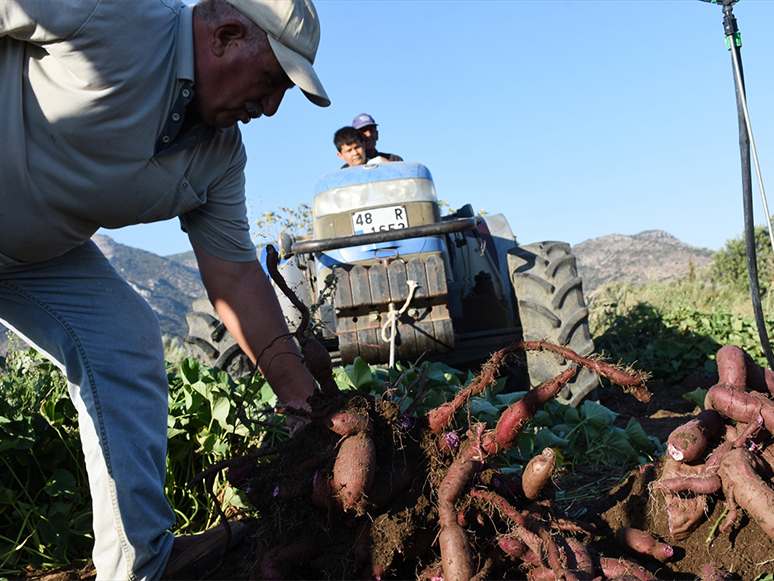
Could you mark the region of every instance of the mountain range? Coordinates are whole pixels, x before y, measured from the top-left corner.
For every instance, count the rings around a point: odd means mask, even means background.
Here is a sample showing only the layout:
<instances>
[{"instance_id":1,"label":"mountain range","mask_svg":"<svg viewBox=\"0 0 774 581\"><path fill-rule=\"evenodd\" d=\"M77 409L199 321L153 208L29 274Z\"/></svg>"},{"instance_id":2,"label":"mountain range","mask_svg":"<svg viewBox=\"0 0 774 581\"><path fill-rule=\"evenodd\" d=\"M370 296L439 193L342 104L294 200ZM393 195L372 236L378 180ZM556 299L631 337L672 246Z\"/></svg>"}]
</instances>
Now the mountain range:
<instances>
[{"instance_id":1,"label":"mountain range","mask_svg":"<svg viewBox=\"0 0 774 581\"><path fill-rule=\"evenodd\" d=\"M691 268L699 268L712 262L714 251L685 244L666 232L658 230L650 230L629 236L614 234L585 241L571 248L576 257L578 272L583 281L584 294L588 294L608 283L627 282L637 285L643 285L651 281L663 281L687 274Z\"/></svg>"},{"instance_id":2,"label":"mountain range","mask_svg":"<svg viewBox=\"0 0 774 581\"><path fill-rule=\"evenodd\" d=\"M634 235L614 234L585 241L573 247L585 294L589 295L606 283L621 282L644 284L651 280L668 280L688 273L691 267L698 268L712 261L713 250L689 246L664 231L650 230ZM134 289L146 299L157 314L164 334L181 338L187 334L186 314L190 311L193 301L206 296L193 252L163 256L117 243L108 236L96 235L92 238L112 264Z\"/></svg>"}]
</instances>

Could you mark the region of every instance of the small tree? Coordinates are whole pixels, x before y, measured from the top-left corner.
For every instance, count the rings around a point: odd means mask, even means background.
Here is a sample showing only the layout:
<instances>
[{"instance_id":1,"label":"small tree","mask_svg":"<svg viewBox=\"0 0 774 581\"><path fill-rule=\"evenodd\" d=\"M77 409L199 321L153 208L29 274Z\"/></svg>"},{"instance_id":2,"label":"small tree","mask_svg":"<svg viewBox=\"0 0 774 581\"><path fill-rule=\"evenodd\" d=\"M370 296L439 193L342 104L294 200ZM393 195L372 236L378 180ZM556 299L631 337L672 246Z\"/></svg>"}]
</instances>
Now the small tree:
<instances>
[{"instance_id":1,"label":"small tree","mask_svg":"<svg viewBox=\"0 0 774 581\"><path fill-rule=\"evenodd\" d=\"M739 236L728 241L723 248L714 254L712 270L713 276L720 282L742 291L748 288L749 284L745 236ZM755 230L755 244L760 283L762 294L766 294L774 281L774 255L769 237L767 227L758 225Z\"/></svg>"},{"instance_id":2,"label":"small tree","mask_svg":"<svg viewBox=\"0 0 774 581\"><path fill-rule=\"evenodd\" d=\"M263 213L261 218L256 221L257 230L256 237L262 240L276 240L280 231L283 230L295 237L299 237L307 235L311 233L313 228L312 221L312 210L310 206L302 203L295 209L280 206L276 212L272 211Z\"/></svg>"}]
</instances>

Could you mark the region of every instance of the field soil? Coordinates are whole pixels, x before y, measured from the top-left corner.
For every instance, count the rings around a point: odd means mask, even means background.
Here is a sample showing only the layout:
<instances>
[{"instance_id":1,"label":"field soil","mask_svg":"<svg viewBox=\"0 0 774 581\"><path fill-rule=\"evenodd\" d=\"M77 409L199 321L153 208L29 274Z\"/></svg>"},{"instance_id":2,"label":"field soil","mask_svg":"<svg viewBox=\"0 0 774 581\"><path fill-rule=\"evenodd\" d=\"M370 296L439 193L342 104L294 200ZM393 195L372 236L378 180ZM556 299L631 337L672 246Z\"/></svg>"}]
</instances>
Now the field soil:
<instances>
[{"instance_id":1,"label":"field soil","mask_svg":"<svg viewBox=\"0 0 774 581\"><path fill-rule=\"evenodd\" d=\"M251 530L247 538L230 552L217 569L208 571L215 564L179 573L174 579L194 579L245 580L266 578L258 563L271 547L302 538L325 550L314 558L314 568L291 561L273 578L302 579L375 579L372 568L359 565L355 555L367 539L372 558L385 564L376 574L383 579L433 578L421 574L432 561L409 555L408 536L438 548L434 533L424 540L416 534L424 523L437 522L438 513L427 486L412 487L400 496L400 502L363 520L363 515L338 516L300 501L275 502L272 498L308 480L309 474L321 469L333 458L338 436L317 429L300 431L297 445L285 452L285 461L274 461L250 477L249 495L266 517L259 520L245 519ZM709 503L707 519L691 536L681 541L670 540L663 498L649 492L648 484L660 474L661 462L658 458L653 463L627 471L615 466L600 466L579 471L559 470L553 484L559 489L574 490L584 488L594 492L572 504L570 512L595 528L594 532L584 532L577 538L605 557L626 557L639 563L659 580L695 580L704 565L711 563L733 574L731 578L749 581L774 572L774 541L743 513L740 521L727 533L716 533L710 543L706 541L724 509L722 496ZM691 419L699 410L682 395L699 387L708 388L717 381L717 376L704 375L689 377L679 385L668 385L658 380L649 384L653 397L649 403L641 403L615 386L599 389L599 402L620 415L617 420L623 428L631 417L638 420L647 434L664 442L673 429ZM614 541L614 531L625 526L642 529L663 537L674 547L674 558L664 563L624 554ZM374 431L377 448L395 447L397 443L377 440L394 438L400 417L362 398L347 405L369 409L375 421ZM428 455L428 442L419 440L412 444L397 442L406 452L404 457L417 473L426 473L430 482L441 474L443 460ZM31 571L28 580L65 581L84 578L83 570ZM505 578L500 573L490 578L523 579L514 568ZM393 548L404 547L399 555Z\"/></svg>"}]
</instances>

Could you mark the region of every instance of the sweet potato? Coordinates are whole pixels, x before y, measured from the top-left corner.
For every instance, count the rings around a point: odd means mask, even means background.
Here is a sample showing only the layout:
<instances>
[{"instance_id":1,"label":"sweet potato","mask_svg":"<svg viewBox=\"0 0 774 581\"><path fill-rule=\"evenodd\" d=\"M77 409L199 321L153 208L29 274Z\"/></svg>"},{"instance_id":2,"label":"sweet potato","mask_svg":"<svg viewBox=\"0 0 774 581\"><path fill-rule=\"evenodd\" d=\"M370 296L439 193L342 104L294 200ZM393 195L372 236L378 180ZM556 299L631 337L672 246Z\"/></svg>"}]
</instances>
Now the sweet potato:
<instances>
[{"instance_id":1,"label":"sweet potato","mask_svg":"<svg viewBox=\"0 0 774 581\"><path fill-rule=\"evenodd\" d=\"M680 492L674 492L669 488L669 483L680 482L699 477L702 473L704 466L696 466L676 461L670 456L666 454L660 480L651 484L651 490L663 492L667 507L667 520L671 537L676 540L682 540L688 537L705 519L706 495Z\"/></svg>"},{"instance_id":2,"label":"sweet potato","mask_svg":"<svg viewBox=\"0 0 774 581\"><path fill-rule=\"evenodd\" d=\"M340 498L334 494L333 478L326 475L318 471L314 475L312 485L311 502L316 506L330 510L340 511L343 507Z\"/></svg>"},{"instance_id":3,"label":"sweet potato","mask_svg":"<svg viewBox=\"0 0 774 581\"><path fill-rule=\"evenodd\" d=\"M333 470L333 483L335 492L341 499L345 511L353 508L369 490L372 484L376 470L376 450L371 436L364 432L346 438L342 442L336 458Z\"/></svg>"},{"instance_id":4,"label":"sweet potato","mask_svg":"<svg viewBox=\"0 0 774 581\"><path fill-rule=\"evenodd\" d=\"M451 526L443 526L439 535L439 543L442 559L444 581L469 581L476 573L472 560L470 547L464 529L455 523Z\"/></svg>"},{"instance_id":5,"label":"sweet potato","mask_svg":"<svg viewBox=\"0 0 774 581\"><path fill-rule=\"evenodd\" d=\"M394 498L399 496L411 487L413 480L414 474L413 470L400 460L396 460L391 466L378 467L373 483L363 502L363 507L367 510L371 510L380 508L386 505Z\"/></svg>"},{"instance_id":6,"label":"sweet potato","mask_svg":"<svg viewBox=\"0 0 774 581\"><path fill-rule=\"evenodd\" d=\"M431 432L436 435L441 434L452 422L458 411L466 404L469 399L478 395L488 386L496 380L495 376L501 362L508 352L504 349L494 353L484 366L479 376L466 387L458 392L454 399L435 408L428 413L428 421Z\"/></svg>"},{"instance_id":7,"label":"sweet potato","mask_svg":"<svg viewBox=\"0 0 774 581\"><path fill-rule=\"evenodd\" d=\"M713 408L721 414L738 422L742 422L746 424L753 422L759 423L767 429L770 433L774 433L774 402L762 393L756 392L745 392L721 385L715 385L709 389L705 399L705 409Z\"/></svg>"},{"instance_id":8,"label":"sweet potato","mask_svg":"<svg viewBox=\"0 0 774 581\"><path fill-rule=\"evenodd\" d=\"M707 505L707 500L706 495L702 495L684 496L676 494L667 499L667 520L671 538L678 540L683 540L689 537L702 523L706 519Z\"/></svg>"},{"instance_id":9,"label":"sweet potato","mask_svg":"<svg viewBox=\"0 0 774 581\"><path fill-rule=\"evenodd\" d=\"M681 470L673 470L665 469L660 480L652 484L652 489L667 489L674 493L689 491L699 494L713 494L719 491L721 486L720 478L717 474L722 456L732 449L732 441L725 441L713 450L704 465L692 466L680 463ZM676 460L670 459L668 466L672 466ZM673 476L667 476L670 472Z\"/></svg>"},{"instance_id":10,"label":"sweet potato","mask_svg":"<svg viewBox=\"0 0 774 581\"><path fill-rule=\"evenodd\" d=\"M618 559L607 557L599 557L599 569L601 569L605 577L612 578L622 578L625 576L630 576L642 581L656 581L656 577L640 565L622 558Z\"/></svg>"},{"instance_id":11,"label":"sweet potato","mask_svg":"<svg viewBox=\"0 0 774 581\"><path fill-rule=\"evenodd\" d=\"M705 564L700 571L700 581L727 581L730 577L729 573L719 568L713 564Z\"/></svg>"},{"instance_id":12,"label":"sweet potato","mask_svg":"<svg viewBox=\"0 0 774 581\"><path fill-rule=\"evenodd\" d=\"M554 397L575 375L578 367L571 366L555 378L529 391L518 401L505 410L496 425L494 441L487 446L487 452L491 453L509 449L515 446L520 432L544 403Z\"/></svg>"},{"instance_id":13,"label":"sweet potato","mask_svg":"<svg viewBox=\"0 0 774 581\"><path fill-rule=\"evenodd\" d=\"M346 437L357 433L364 432L371 434L373 433L373 427L369 416L352 412L334 412L326 417L324 421L325 426L333 432L338 435Z\"/></svg>"},{"instance_id":14,"label":"sweet potato","mask_svg":"<svg viewBox=\"0 0 774 581\"><path fill-rule=\"evenodd\" d=\"M461 448L456 459L452 463L446 475L438 487L438 507L441 530L439 537L439 545L442 561L445 581L456 581L460 580L469 581L475 573L469 546L464 529L457 522L456 502L469 487L473 478L481 466L480 452L471 440L467 440Z\"/></svg>"},{"instance_id":15,"label":"sweet potato","mask_svg":"<svg viewBox=\"0 0 774 581\"><path fill-rule=\"evenodd\" d=\"M764 532L774 539L774 490L761 479L756 470L759 466L759 461L745 448L736 448L723 457L719 470L719 474L723 483L723 488L729 505L736 503L747 511L750 516L761 528Z\"/></svg>"},{"instance_id":16,"label":"sweet potato","mask_svg":"<svg viewBox=\"0 0 774 581\"><path fill-rule=\"evenodd\" d=\"M552 448L548 447L543 450L541 454L532 458L527 464L524 469L522 477L522 489L525 497L530 500L535 500L543 490L547 483L551 481L556 462L556 457Z\"/></svg>"},{"instance_id":17,"label":"sweet potato","mask_svg":"<svg viewBox=\"0 0 774 581\"><path fill-rule=\"evenodd\" d=\"M667 451L675 460L685 462L692 462L700 457L707 449L708 441L718 433L725 423L719 413L712 409L706 409L698 414L696 418L677 428L669 436L667 442Z\"/></svg>"},{"instance_id":18,"label":"sweet potato","mask_svg":"<svg viewBox=\"0 0 774 581\"><path fill-rule=\"evenodd\" d=\"M454 454L457 450L459 448L460 442L459 436L455 432L447 431L437 437L437 447L443 454L448 455Z\"/></svg>"},{"instance_id":19,"label":"sweet potato","mask_svg":"<svg viewBox=\"0 0 774 581\"><path fill-rule=\"evenodd\" d=\"M615 538L618 545L624 550L636 556L648 556L656 559L660 561L665 561L672 557L674 553L673 548L669 545L659 541L652 535L645 531L629 527L622 527L616 531Z\"/></svg>"},{"instance_id":20,"label":"sweet potato","mask_svg":"<svg viewBox=\"0 0 774 581\"><path fill-rule=\"evenodd\" d=\"M774 402L764 394L757 392L744 392L716 384L709 389L705 401L705 407L711 407L723 415L738 422L748 423L755 420L761 415L767 427L774 424Z\"/></svg>"},{"instance_id":21,"label":"sweet potato","mask_svg":"<svg viewBox=\"0 0 774 581\"><path fill-rule=\"evenodd\" d=\"M774 395L774 371L766 369L755 363L749 354L739 347L734 345L726 345L719 350L716 356L719 376L719 383L739 390L753 390Z\"/></svg>"},{"instance_id":22,"label":"sweet potato","mask_svg":"<svg viewBox=\"0 0 774 581\"><path fill-rule=\"evenodd\" d=\"M587 548L579 541L573 537L568 537L564 539L568 549L567 554L568 569L576 574L579 580L591 580L594 576L594 567L592 558Z\"/></svg>"}]
</instances>

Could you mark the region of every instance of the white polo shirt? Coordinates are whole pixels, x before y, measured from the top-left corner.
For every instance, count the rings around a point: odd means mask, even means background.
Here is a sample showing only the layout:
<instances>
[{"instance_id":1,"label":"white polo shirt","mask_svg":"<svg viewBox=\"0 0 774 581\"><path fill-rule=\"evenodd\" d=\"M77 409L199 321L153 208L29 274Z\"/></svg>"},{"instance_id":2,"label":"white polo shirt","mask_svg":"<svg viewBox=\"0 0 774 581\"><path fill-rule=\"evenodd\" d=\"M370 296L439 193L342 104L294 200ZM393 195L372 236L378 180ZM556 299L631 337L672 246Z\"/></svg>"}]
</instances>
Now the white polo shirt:
<instances>
[{"instance_id":1,"label":"white polo shirt","mask_svg":"<svg viewBox=\"0 0 774 581\"><path fill-rule=\"evenodd\" d=\"M243 170L247 159L237 126L222 130L203 125L183 135L177 135L187 104L193 97L194 68L192 19L194 9L175 0L0 0L0 265L45 260L64 253L89 239L99 227L113 228L180 217L182 228L209 252L226 260L249 261L257 258L246 215Z\"/></svg>"}]
</instances>

